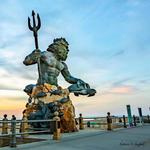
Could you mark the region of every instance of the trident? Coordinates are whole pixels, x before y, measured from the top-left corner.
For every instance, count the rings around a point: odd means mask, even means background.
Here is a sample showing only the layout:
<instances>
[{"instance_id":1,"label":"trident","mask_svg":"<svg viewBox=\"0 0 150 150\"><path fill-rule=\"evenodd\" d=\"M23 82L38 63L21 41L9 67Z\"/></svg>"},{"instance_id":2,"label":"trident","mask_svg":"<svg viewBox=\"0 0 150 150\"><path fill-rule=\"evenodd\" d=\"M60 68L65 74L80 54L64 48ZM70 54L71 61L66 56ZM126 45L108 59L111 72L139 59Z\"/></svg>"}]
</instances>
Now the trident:
<instances>
[{"instance_id":1,"label":"trident","mask_svg":"<svg viewBox=\"0 0 150 150\"><path fill-rule=\"evenodd\" d=\"M28 19L28 26L31 31L33 31L33 34L35 42L35 48L38 49L39 48L38 43L38 33L37 35L39 28L40 30L41 25L41 21L38 12L37 15L37 20L38 22L36 26L35 17L35 13L32 9L33 24L33 28L31 25L31 22L29 16ZM38 58L37 61L38 66L39 80L40 84L42 84L41 68L40 65L40 58Z\"/></svg>"}]
</instances>

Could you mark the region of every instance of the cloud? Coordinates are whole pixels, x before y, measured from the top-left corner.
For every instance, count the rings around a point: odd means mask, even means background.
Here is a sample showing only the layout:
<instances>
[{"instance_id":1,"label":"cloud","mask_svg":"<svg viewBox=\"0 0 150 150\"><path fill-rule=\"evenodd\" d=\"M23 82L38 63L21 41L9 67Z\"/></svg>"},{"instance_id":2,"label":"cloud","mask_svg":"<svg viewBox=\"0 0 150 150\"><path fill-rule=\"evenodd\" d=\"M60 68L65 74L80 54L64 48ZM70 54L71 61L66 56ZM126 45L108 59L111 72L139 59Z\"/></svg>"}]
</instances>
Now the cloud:
<instances>
[{"instance_id":1,"label":"cloud","mask_svg":"<svg viewBox=\"0 0 150 150\"><path fill-rule=\"evenodd\" d=\"M28 70L26 74L26 70L23 70L20 68L16 71L12 69L0 68L1 73L0 76L0 89L11 90L21 90L27 85L31 83L34 83L32 84L36 83L36 81L37 79L35 74L32 74L34 78L34 80L31 78L27 78L28 76L27 77L28 72L30 76L30 74ZM23 76L24 74L25 76L25 77Z\"/></svg>"},{"instance_id":2,"label":"cloud","mask_svg":"<svg viewBox=\"0 0 150 150\"><path fill-rule=\"evenodd\" d=\"M136 91L138 90L134 87L132 86L121 86L119 87L115 87L110 90L110 93L115 94L131 94L135 92Z\"/></svg>"},{"instance_id":3,"label":"cloud","mask_svg":"<svg viewBox=\"0 0 150 150\"><path fill-rule=\"evenodd\" d=\"M17 90L0 90L0 97L2 100L1 101L5 100L4 101L7 99L10 100L10 99L14 100L18 101L16 100L22 99L26 97L26 93L20 90L21 91Z\"/></svg>"},{"instance_id":4,"label":"cloud","mask_svg":"<svg viewBox=\"0 0 150 150\"><path fill-rule=\"evenodd\" d=\"M113 87L119 86L127 83L127 82L132 80L133 79L135 78L133 77L128 77L114 82L112 84Z\"/></svg>"},{"instance_id":5,"label":"cloud","mask_svg":"<svg viewBox=\"0 0 150 150\"><path fill-rule=\"evenodd\" d=\"M143 79L139 81L140 83L146 85L144 84L149 84L150 83L150 79Z\"/></svg>"},{"instance_id":6,"label":"cloud","mask_svg":"<svg viewBox=\"0 0 150 150\"><path fill-rule=\"evenodd\" d=\"M112 57L114 57L122 55L125 53L125 50L121 50L117 52L112 55Z\"/></svg>"}]
</instances>

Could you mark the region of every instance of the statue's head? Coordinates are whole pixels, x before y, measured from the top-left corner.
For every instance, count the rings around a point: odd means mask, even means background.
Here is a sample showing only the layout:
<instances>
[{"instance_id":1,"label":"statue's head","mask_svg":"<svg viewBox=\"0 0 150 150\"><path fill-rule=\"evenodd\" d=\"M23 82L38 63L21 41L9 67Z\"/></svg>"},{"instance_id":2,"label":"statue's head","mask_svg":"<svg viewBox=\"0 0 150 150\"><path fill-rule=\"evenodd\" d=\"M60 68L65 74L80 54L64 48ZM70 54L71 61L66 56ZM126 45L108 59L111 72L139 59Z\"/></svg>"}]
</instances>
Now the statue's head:
<instances>
[{"instance_id":1,"label":"statue's head","mask_svg":"<svg viewBox=\"0 0 150 150\"><path fill-rule=\"evenodd\" d=\"M65 61L67 58L68 50L69 52L68 45L69 45L65 38L57 38L53 40L53 43L48 46L47 51L49 51L55 54L55 55L58 60Z\"/></svg>"}]
</instances>

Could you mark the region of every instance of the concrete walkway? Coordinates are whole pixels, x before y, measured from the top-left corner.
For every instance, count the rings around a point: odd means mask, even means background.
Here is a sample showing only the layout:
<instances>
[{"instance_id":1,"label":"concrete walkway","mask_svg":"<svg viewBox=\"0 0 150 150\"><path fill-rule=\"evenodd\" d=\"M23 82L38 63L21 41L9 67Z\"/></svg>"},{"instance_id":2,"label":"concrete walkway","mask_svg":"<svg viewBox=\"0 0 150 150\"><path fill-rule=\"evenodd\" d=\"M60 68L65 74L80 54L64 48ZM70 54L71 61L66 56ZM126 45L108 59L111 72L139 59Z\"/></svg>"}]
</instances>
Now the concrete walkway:
<instances>
[{"instance_id":1,"label":"concrete walkway","mask_svg":"<svg viewBox=\"0 0 150 150\"><path fill-rule=\"evenodd\" d=\"M85 130L77 133L65 134L63 136L61 140L60 141L56 141L50 140L50 136L48 135L40 135L41 138L45 138L49 139L49 140L42 142L37 142L35 143L18 145L17 148L13 148L13 149L18 150L65 150L150 150L150 125L146 125L142 127L123 129L116 130L114 131L101 131L97 130L87 131ZM12 148L6 147L4 148L0 148L0 150L8 150L12 149Z\"/></svg>"}]
</instances>

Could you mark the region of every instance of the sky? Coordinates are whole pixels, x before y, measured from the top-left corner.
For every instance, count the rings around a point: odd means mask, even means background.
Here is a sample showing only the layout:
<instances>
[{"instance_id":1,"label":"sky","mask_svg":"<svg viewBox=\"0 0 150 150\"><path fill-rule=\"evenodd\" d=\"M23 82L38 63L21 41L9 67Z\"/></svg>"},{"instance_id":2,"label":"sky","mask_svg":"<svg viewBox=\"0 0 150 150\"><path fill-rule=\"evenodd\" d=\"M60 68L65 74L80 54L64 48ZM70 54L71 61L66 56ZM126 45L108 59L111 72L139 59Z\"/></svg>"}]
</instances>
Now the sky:
<instances>
[{"instance_id":1,"label":"sky","mask_svg":"<svg viewBox=\"0 0 150 150\"><path fill-rule=\"evenodd\" d=\"M149 114L150 101L150 66L149 62L150 58L150 14L150 1L146 0L81 0L24 0L1 0L0 9L0 80L0 117L1 119L6 112L10 118L14 113L19 119L22 115L22 111L24 110L28 97L23 91L24 87L29 84L36 84L37 78L37 65L25 66L22 63L25 57L35 49L33 35L31 31L29 31L27 24L27 17L31 15L31 11L33 10L40 15L42 25L38 33L40 51L45 51L54 38L65 37L69 44L69 54L66 62L70 71L73 76L81 79L90 84L91 88L95 88L97 91L96 95L92 97L81 96L77 97L70 95L76 110L76 116L81 113L85 116L106 116L108 110L113 115L126 115L126 105L130 104L132 109L132 114L138 115L137 107L141 107L144 115ZM60 74L59 81L59 85L65 88L69 86Z\"/></svg>"}]
</instances>

